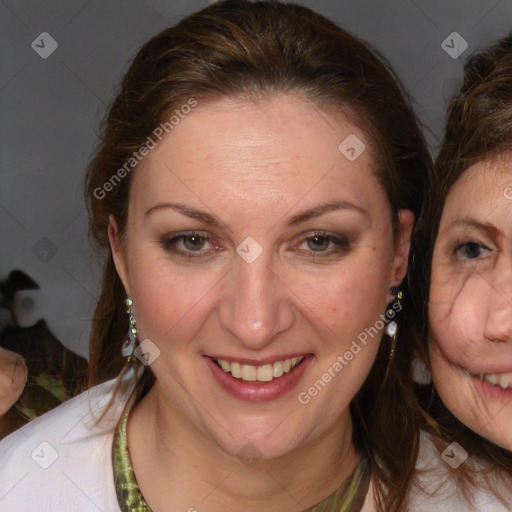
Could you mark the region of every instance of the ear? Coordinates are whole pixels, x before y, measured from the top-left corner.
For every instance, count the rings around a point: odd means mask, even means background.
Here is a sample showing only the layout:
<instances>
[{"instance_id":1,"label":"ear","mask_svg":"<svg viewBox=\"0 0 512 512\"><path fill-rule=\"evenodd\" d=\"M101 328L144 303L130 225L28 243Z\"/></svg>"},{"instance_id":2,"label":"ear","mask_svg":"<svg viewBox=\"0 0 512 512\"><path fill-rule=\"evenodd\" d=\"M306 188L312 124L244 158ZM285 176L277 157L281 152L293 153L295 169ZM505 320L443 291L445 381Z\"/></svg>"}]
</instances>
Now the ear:
<instances>
[{"instance_id":1,"label":"ear","mask_svg":"<svg viewBox=\"0 0 512 512\"><path fill-rule=\"evenodd\" d=\"M131 296L129 284L129 279L128 268L126 260L125 253L122 241L120 237L117 223L113 215L109 215L108 236L113 257L114 264L117 272L122 282L128 296Z\"/></svg>"},{"instance_id":2,"label":"ear","mask_svg":"<svg viewBox=\"0 0 512 512\"><path fill-rule=\"evenodd\" d=\"M414 223L414 215L412 211L408 210L400 210L398 213L399 226L398 237L396 241L395 252L390 275L391 276L390 283L390 287L399 286L407 272L408 260L410 248L410 243L411 235ZM393 298L389 292L389 299L393 300Z\"/></svg>"}]
</instances>

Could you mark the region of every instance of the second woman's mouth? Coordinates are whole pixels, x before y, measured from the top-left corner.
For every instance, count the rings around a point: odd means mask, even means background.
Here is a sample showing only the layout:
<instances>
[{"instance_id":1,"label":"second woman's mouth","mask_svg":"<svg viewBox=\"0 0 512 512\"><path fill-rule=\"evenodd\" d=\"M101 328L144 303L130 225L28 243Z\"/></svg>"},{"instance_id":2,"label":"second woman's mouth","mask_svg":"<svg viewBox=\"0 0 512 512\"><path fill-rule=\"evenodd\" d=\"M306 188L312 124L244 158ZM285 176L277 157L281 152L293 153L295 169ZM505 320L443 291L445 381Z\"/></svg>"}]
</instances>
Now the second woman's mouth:
<instances>
[{"instance_id":1,"label":"second woman's mouth","mask_svg":"<svg viewBox=\"0 0 512 512\"><path fill-rule=\"evenodd\" d=\"M512 372L502 373L492 373L482 374L484 373L475 374L471 373L467 368L461 367L464 373L469 377L485 381L491 384L496 387L500 387L503 389L512 389Z\"/></svg>"}]
</instances>

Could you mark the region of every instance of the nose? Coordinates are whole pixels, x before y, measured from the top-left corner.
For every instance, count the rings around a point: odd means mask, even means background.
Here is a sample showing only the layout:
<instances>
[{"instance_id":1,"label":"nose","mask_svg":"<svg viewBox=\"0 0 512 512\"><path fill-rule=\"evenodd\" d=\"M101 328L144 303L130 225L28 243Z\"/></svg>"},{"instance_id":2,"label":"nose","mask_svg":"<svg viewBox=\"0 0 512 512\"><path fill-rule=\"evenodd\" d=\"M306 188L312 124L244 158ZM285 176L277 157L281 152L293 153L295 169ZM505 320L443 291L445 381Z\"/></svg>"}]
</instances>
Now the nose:
<instances>
[{"instance_id":1,"label":"nose","mask_svg":"<svg viewBox=\"0 0 512 512\"><path fill-rule=\"evenodd\" d=\"M295 311L292 298L293 294L273 270L271 259L264 253L251 263L247 263L240 258L235 264L232 270L226 277L218 311L220 323L223 329L231 334L240 343L249 350L261 350L274 341L279 335L288 331L292 328L295 322Z\"/></svg>"},{"instance_id":2,"label":"nose","mask_svg":"<svg viewBox=\"0 0 512 512\"><path fill-rule=\"evenodd\" d=\"M512 343L512 266L509 261L508 268L495 269L496 278L490 282L489 292L486 303L486 314L484 332L486 339L495 342L507 342Z\"/></svg>"}]
</instances>

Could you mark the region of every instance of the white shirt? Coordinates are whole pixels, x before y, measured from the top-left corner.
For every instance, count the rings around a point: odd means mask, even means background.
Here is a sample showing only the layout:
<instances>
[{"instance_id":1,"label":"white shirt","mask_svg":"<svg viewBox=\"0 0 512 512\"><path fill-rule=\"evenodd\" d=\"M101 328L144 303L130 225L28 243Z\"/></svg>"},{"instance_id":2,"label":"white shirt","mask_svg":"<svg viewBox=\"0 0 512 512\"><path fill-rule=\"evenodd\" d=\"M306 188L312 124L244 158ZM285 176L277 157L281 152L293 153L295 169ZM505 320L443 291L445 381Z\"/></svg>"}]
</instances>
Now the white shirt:
<instances>
[{"instance_id":1,"label":"white shirt","mask_svg":"<svg viewBox=\"0 0 512 512\"><path fill-rule=\"evenodd\" d=\"M124 401L116 400L106 416L95 426L96 422L110 398L114 381L109 381L65 402L60 406L30 422L0 442L0 512L7 512L76 512L120 512L115 491L111 456L114 429L121 414Z\"/></svg>"},{"instance_id":2,"label":"white shirt","mask_svg":"<svg viewBox=\"0 0 512 512\"><path fill-rule=\"evenodd\" d=\"M474 491L471 502L474 508L470 508L457 487L455 479L451 477L455 470L443 459L442 454L434 445L429 435L421 432L420 447L416 468L420 470L417 476L417 481L410 494L411 510L415 512L461 512L465 511L478 512L512 512L512 479L504 486L496 485L505 500L508 506L503 505L494 494L480 491Z\"/></svg>"},{"instance_id":3,"label":"white shirt","mask_svg":"<svg viewBox=\"0 0 512 512\"><path fill-rule=\"evenodd\" d=\"M109 381L69 400L53 410L27 424L0 442L0 512L120 512L115 490L112 460L112 449L113 433L121 414L128 395L119 396L101 422L95 424L111 397L114 381ZM461 512L471 510L457 495L453 482L449 479L447 485L432 499L417 491L411 493L411 512ZM418 466L432 468L431 472L419 480L430 489L429 484L438 483L447 475L448 467L426 435L422 435L422 442ZM475 510L479 512L507 512L512 509L505 508L491 495L479 493L475 497ZM361 512L374 512L371 487Z\"/></svg>"}]
</instances>

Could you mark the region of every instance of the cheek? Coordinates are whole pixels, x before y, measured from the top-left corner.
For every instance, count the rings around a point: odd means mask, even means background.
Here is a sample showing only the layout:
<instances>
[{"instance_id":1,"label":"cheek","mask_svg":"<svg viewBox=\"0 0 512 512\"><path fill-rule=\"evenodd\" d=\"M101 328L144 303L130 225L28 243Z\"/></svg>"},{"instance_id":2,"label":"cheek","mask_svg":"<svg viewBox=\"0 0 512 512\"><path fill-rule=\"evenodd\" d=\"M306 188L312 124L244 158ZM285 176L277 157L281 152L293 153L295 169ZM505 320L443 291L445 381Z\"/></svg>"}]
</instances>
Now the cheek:
<instances>
[{"instance_id":1,"label":"cheek","mask_svg":"<svg viewBox=\"0 0 512 512\"><path fill-rule=\"evenodd\" d=\"M450 383L454 376L453 374L455 370L448 361L440 344L438 339L432 337L430 344L430 359L432 367L432 376L436 385L442 392Z\"/></svg>"},{"instance_id":2,"label":"cheek","mask_svg":"<svg viewBox=\"0 0 512 512\"><path fill-rule=\"evenodd\" d=\"M431 290L429 306L429 320L432 339L446 358L454 362L461 363L468 360L471 354L477 353L479 344L483 338L483 330L485 322L485 315L487 295L485 281L476 274L462 277L452 273L452 277L442 281L433 279Z\"/></svg>"},{"instance_id":3,"label":"cheek","mask_svg":"<svg viewBox=\"0 0 512 512\"><path fill-rule=\"evenodd\" d=\"M179 338L186 338L185 330L194 328L198 318L200 318L205 308L211 307L211 302L221 284L222 273L215 272L179 271L174 268L164 259L137 258L135 253L130 269L130 280L135 308L139 338L146 337L151 339L163 341L173 338L179 331Z\"/></svg>"},{"instance_id":4,"label":"cheek","mask_svg":"<svg viewBox=\"0 0 512 512\"><path fill-rule=\"evenodd\" d=\"M304 276L300 272L288 273L286 281L292 284L294 307L300 311L303 317L312 325L317 327L319 332L325 333L324 339L334 345L348 344L367 328L374 326L376 322L385 311L387 305L386 301L387 291L385 274L376 267L368 269L366 273L358 272L350 268L341 268L336 271L332 270L319 273L315 276Z\"/></svg>"},{"instance_id":5,"label":"cheek","mask_svg":"<svg viewBox=\"0 0 512 512\"><path fill-rule=\"evenodd\" d=\"M307 303L311 309L302 309L303 320L314 328L314 346L318 360L318 374L313 382L324 377L329 378L329 370L340 376L333 378L323 398L332 412L343 410L361 387L367 376L375 359L379 346L384 326L379 316L385 312L385 291L378 296L374 289L371 294L372 286L361 286L361 280L366 284L366 279L375 286L375 276L364 276L354 273L349 273L345 276L339 276L339 280L332 279L319 286L308 286L309 294ZM307 326L304 332L309 332ZM383 325L376 325L379 321Z\"/></svg>"},{"instance_id":6,"label":"cheek","mask_svg":"<svg viewBox=\"0 0 512 512\"><path fill-rule=\"evenodd\" d=\"M393 243L390 229L386 227L376 231L350 253L334 265L306 270L299 266L285 266L279 271L280 275L298 297L303 302L325 322L331 324L344 323L347 319L357 321L363 324L385 310L387 304L386 300L389 290L390 269L393 258Z\"/></svg>"},{"instance_id":7,"label":"cheek","mask_svg":"<svg viewBox=\"0 0 512 512\"><path fill-rule=\"evenodd\" d=\"M435 327L440 324L446 321L452 307L459 291L464 286L464 282L455 275L451 266L441 261L443 259L434 254L432 265L429 304L429 319L431 327Z\"/></svg>"},{"instance_id":8,"label":"cheek","mask_svg":"<svg viewBox=\"0 0 512 512\"><path fill-rule=\"evenodd\" d=\"M450 364L436 346L432 343L431 351L432 379L442 401L455 416L461 420L465 419L469 412L469 406L467 390L468 383L465 376L459 372L459 369Z\"/></svg>"},{"instance_id":9,"label":"cheek","mask_svg":"<svg viewBox=\"0 0 512 512\"><path fill-rule=\"evenodd\" d=\"M469 268L463 269L451 263L446 262L446 256L440 256L435 253L433 259L429 303L429 320L431 329L435 331L438 338L443 338L442 334L449 330L451 336L464 329L467 324L467 320L471 321L470 313L475 308L478 296L475 292L475 276Z\"/></svg>"}]
</instances>

